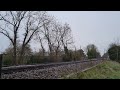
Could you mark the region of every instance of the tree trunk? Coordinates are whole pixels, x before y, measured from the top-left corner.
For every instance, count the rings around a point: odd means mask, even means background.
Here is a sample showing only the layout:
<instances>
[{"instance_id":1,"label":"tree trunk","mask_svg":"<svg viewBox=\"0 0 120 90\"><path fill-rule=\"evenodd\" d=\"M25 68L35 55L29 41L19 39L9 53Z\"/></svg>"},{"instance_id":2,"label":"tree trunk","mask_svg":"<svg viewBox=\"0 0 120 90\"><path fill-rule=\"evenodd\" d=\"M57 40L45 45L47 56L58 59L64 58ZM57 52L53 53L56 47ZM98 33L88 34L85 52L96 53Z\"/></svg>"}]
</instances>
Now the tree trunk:
<instances>
[{"instance_id":1,"label":"tree trunk","mask_svg":"<svg viewBox=\"0 0 120 90\"><path fill-rule=\"evenodd\" d=\"M14 48L13 58L14 60L13 61L13 65L18 65L16 53L16 45L15 43Z\"/></svg>"},{"instance_id":2,"label":"tree trunk","mask_svg":"<svg viewBox=\"0 0 120 90\"><path fill-rule=\"evenodd\" d=\"M68 49L66 45L64 48L64 50L67 62L68 61L70 61L71 57L70 59L71 55L69 55Z\"/></svg>"},{"instance_id":3,"label":"tree trunk","mask_svg":"<svg viewBox=\"0 0 120 90\"><path fill-rule=\"evenodd\" d=\"M43 58L45 55L45 50L43 48L42 52L43 50L42 54L43 52Z\"/></svg>"},{"instance_id":4,"label":"tree trunk","mask_svg":"<svg viewBox=\"0 0 120 90\"><path fill-rule=\"evenodd\" d=\"M67 46L64 46L64 50L66 55L68 55L68 50Z\"/></svg>"},{"instance_id":5,"label":"tree trunk","mask_svg":"<svg viewBox=\"0 0 120 90\"><path fill-rule=\"evenodd\" d=\"M40 42L42 50L42 55L44 58L45 54L45 50L43 46L42 39L39 37Z\"/></svg>"},{"instance_id":6,"label":"tree trunk","mask_svg":"<svg viewBox=\"0 0 120 90\"><path fill-rule=\"evenodd\" d=\"M24 49L25 47L23 45L20 53L20 57L19 60L20 64L23 64L24 54Z\"/></svg>"},{"instance_id":7,"label":"tree trunk","mask_svg":"<svg viewBox=\"0 0 120 90\"><path fill-rule=\"evenodd\" d=\"M49 47L50 55L49 53L50 59L51 61L53 58L52 47L50 43L48 43Z\"/></svg>"},{"instance_id":8,"label":"tree trunk","mask_svg":"<svg viewBox=\"0 0 120 90\"><path fill-rule=\"evenodd\" d=\"M56 61L60 61L58 59L58 50L56 50Z\"/></svg>"}]
</instances>

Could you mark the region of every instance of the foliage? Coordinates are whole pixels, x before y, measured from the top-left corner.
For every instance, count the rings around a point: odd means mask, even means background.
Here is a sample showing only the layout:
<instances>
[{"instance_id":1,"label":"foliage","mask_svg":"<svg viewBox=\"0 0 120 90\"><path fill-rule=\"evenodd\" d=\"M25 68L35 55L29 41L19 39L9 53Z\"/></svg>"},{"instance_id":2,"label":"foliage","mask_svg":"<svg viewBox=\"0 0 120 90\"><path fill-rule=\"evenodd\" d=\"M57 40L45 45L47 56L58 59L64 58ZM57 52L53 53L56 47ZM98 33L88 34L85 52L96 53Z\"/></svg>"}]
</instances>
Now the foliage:
<instances>
[{"instance_id":1,"label":"foliage","mask_svg":"<svg viewBox=\"0 0 120 90\"><path fill-rule=\"evenodd\" d=\"M62 55L62 60L63 62L67 62L72 60L71 56L72 57L71 53L70 55L63 54L65 55Z\"/></svg>"},{"instance_id":2,"label":"foliage","mask_svg":"<svg viewBox=\"0 0 120 90\"><path fill-rule=\"evenodd\" d=\"M6 55L4 56L3 57L3 66L10 66L14 64L12 62L14 61L12 59L14 58L10 55Z\"/></svg>"},{"instance_id":3,"label":"foliage","mask_svg":"<svg viewBox=\"0 0 120 90\"><path fill-rule=\"evenodd\" d=\"M73 73L71 76L67 77L64 77L64 79L120 79L120 64L114 61L106 61L101 64L93 68L86 71L82 72L75 74L77 73Z\"/></svg>"},{"instance_id":4,"label":"foliage","mask_svg":"<svg viewBox=\"0 0 120 90\"><path fill-rule=\"evenodd\" d=\"M82 60L86 58L86 56L83 50L81 49L79 50L77 50L75 55L76 55L77 60Z\"/></svg>"},{"instance_id":5,"label":"foliage","mask_svg":"<svg viewBox=\"0 0 120 90\"><path fill-rule=\"evenodd\" d=\"M27 61L27 64L35 64L46 63L50 62L48 57L47 56L45 57L38 56L32 55L31 57L30 55L30 60Z\"/></svg>"},{"instance_id":6,"label":"foliage","mask_svg":"<svg viewBox=\"0 0 120 90\"><path fill-rule=\"evenodd\" d=\"M120 62L120 45L114 44L112 44L108 50L109 57L112 61L113 60Z\"/></svg>"},{"instance_id":7,"label":"foliage","mask_svg":"<svg viewBox=\"0 0 120 90\"><path fill-rule=\"evenodd\" d=\"M87 49L87 53L88 59L99 58L101 57L99 52L97 48L94 44L89 44L91 45L88 45L86 49Z\"/></svg>"},{"instance_id":8,"label":"foliage","mask_svg":"<svg viewBox=\"0 0 120 90\"><path fill-rule=\"evenodd\" d=\"M3 61L3 65L14 65L13 60L14 59L13 54L14 56L13 52L14 50L12 46L10 45L5 51L5 53L8 55L4 55ZM23 60L24 58L24 63L23 63L24 65L27 61L27 60L31 59L29 57L32 53L32 51L29 44L25 47L24 57ZM17 45L17 59L19 65L21 61L20 60L20 53L21 47L20 43L18 47Z\"/></svg>"}]
</instances>

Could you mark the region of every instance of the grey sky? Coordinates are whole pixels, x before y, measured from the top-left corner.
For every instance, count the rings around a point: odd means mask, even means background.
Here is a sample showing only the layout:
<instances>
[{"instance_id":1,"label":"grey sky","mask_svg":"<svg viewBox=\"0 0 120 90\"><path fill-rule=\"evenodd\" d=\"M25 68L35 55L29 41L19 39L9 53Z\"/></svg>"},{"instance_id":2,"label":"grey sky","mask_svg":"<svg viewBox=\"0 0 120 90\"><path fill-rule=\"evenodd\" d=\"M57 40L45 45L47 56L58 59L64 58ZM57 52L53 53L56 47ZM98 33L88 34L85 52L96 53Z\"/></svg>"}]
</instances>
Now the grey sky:
<instances>
[{"instance_id":1,"label":"grey sky","mask_svg":"<svg viewBox=\"0 0 120 90\"><path fill-rule=\"evenodd\" d=\"M103 54L104 50L108 50L107 49L109 45L109 44L113 42L118 38L120 39L120 12L118 11L48 11L48 13L56 17L58 20L59 21L63 23L67 22L71 26L72 30L73 38L74 36L75 45L78 49L81 45L82 48L85 48L87 45L92 43L96 45L102 54ZM8 40L6 40L1 34L0 37L0 47L1 51L4 51L7 46L9 45Z\"/></svg>"},{"instance_id":2,"label":"grey sky","mask_svg":"<svg viewBox=\"0 0 120 90\"><path fill-rule=\"evenodd\" d=\"M60 21L64 23L65 22L69 23L72 29L73 35L75 41L75 45L78 49L79 48L81 44L82 49L83 47L84 49L87 45L92 43L96 45L101 52L102 53L108 48L109 44L113 42L117 39L119 38L120 40L120 12L118 11L49 11L49 13L53 15Z\"/></svg>"}]
</instances>

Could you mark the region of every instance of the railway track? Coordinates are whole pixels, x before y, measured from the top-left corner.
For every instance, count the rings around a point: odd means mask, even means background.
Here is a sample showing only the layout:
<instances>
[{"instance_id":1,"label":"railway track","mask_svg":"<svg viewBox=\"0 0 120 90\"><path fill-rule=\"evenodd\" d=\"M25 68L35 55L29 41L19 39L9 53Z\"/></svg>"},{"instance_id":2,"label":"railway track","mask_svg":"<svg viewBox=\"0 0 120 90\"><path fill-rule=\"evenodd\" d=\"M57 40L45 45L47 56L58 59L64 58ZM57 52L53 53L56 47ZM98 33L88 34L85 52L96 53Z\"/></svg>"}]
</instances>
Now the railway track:
<instances>
[{"instance_id":1,"label":"railway track","mask_svg":"<svg viewBox=\"0 0 120 90\"><path fill-rule=\"evenodd\" d=\"M93 60L88 60L78 61L64 62L57 63L43 64L29 65L24 65L14 66L6 67L2 67L2 73L5 74L10 74L14 72L19 72L26 71L39 69L43 69L53 67L57 67L63 65L74 64L88 62L97 61L97 59L91 59Z\"/></svg>"}]
</instances>

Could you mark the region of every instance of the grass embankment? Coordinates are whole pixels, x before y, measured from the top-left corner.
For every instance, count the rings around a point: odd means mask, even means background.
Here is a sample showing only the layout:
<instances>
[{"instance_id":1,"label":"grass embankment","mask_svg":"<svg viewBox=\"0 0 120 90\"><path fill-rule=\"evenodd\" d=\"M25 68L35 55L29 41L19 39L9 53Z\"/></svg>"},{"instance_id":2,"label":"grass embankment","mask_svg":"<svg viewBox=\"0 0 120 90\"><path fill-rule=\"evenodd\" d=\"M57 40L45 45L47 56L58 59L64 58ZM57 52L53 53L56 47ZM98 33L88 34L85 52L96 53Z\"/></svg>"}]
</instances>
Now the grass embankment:
<instances>
[{"instance_id":1,"label":"grass embankment","mask_svg":"<svg viewBox=\"0 0 120 90\"><path fill-rule=\"evenodd\" d=\"M101 64L91 69L87 70L83 72L78 73L70 75L64 77L64 79L120 79L120 63L119 63L112 61L106 61Z\"/></svg>"}]
</instances>

